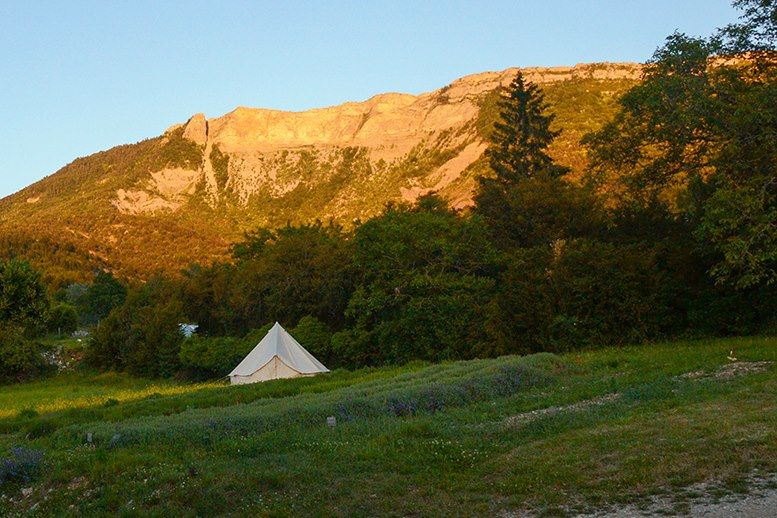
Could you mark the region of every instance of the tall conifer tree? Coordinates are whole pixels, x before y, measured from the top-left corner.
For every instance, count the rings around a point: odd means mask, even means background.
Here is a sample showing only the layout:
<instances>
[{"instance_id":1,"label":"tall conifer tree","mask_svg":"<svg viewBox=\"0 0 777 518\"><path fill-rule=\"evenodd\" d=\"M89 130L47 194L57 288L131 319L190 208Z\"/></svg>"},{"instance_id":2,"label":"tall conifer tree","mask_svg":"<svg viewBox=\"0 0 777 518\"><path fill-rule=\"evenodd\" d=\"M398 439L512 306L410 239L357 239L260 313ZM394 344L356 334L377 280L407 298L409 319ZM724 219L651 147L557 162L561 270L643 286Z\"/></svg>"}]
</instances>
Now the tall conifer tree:
<instances>
[{"instance_id":1,"label":"tall conifer tree","mask_svg":"<svg viewBox=\"0 0 777 518\"><path fill-rule=\"evenodd\" d=\"M548 146L560 132L549 129L555 116L547 112L547 105L540 89L532 83L526 83L520 71L504 93L499 103L500 119L495 123L487 154L492 168L496 174L496 179L501 183L514 183L522 179L534 177L542 171L557 177L563 174L568 170L553 163L552 158L545 152Z\"/></svg>"},{"instance_id":2,"label":"tall conifer tree","mask_svg":"<svg viewBox=\"0 0 777 518\"><path fill-rule=\"evenodd\" d=\"M569 170L555 163L547 153L548 146L560 132L550 128L555 116L547 112L548 106L541 91L536 85L526 82L520 72L502 95L499 105L499 120L495 123L486 154L495 175L488 177L480 177L475 210L487 223L494 241L500 248L506 249L547 244L561 238L581 236L590 232L589 227L596 224L597 219L595 201L586 193L560 178Z\"/></svg>"}]
</instances>

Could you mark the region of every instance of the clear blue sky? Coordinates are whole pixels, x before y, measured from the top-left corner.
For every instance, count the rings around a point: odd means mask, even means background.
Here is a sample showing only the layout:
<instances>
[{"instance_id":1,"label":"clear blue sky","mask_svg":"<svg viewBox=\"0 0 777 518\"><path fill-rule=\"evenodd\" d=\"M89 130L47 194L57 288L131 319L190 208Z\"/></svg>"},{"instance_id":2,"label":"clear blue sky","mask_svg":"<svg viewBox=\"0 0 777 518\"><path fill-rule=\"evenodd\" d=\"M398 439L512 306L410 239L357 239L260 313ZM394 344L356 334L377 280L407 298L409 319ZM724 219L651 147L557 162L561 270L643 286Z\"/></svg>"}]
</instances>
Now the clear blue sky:
<instances>
[{"instance_id":1,"label":"clear blue sky","mask_svg":"<svg viewBox=\"0 0 777 518\"><path fill-rule=\"evenodd\" d=\"M386 90L417 93L438 88L461 75L516 66L551 66L597 61L645 61L673 30L704 36L737 17L728 0L652 0L374 1L243 2L239 1L53 1L0 0L0 170L0 198L49 174L79 156L160 134L167 127L200 111L213 118L241 105L296 110L364 99Z\"/></svg>"}]
</instances>

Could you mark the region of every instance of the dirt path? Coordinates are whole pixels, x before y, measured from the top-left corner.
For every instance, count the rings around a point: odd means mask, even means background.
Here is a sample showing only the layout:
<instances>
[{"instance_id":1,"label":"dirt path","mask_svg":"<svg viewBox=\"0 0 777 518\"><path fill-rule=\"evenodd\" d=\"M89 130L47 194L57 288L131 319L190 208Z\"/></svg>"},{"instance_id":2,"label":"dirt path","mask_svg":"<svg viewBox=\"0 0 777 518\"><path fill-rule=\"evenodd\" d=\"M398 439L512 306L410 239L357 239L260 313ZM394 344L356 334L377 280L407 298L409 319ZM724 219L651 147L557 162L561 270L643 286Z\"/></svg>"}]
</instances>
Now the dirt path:
<instances>
[{"instance_id":1,"label":"dirt path","mask_svg":"<svg viewBox=\"0 0 777 518\"><path fill-rule=\"evenodd\" d=\"M748 495L738 500L733 498L714 503L709 502L693 504L690 509L678 510L670 506L666 508L662 506L642 510L632 505L615 511L602 514L580 515L580 517L613 518L629 518L659 516L670 516L674 515L704 518L729 518L736 517L759 518L774 518L777 514L777 488L758 495Z\"/></svg>"},{"instance_id":2,"label":"dirt path","mask_svg":"<svg viewBox=\"0 0 777 518\"><path fill-rule=\"evenodd\" d=\"M772 518L777 515L777 489L772 489L761 495L749 495L740 500L732 502L720 502L716 504L701 504L692 506L690 513L691 516L710 517L710 518L740 516L751 518Z\"/></svg>"},{"instance_id":3,"label":"dirt path","mask_svg":"<svg viewBox=\"0 0 777 518\"><path fill-rule=\"evenodd\" d=\"M610 510L580 515L576 518L627 518L665 516L684 516L704 518L723 518L736 517L759 518L773 518L777 516L777 473L764 478L752 477L748 484L750 492L746 494L730 494L720 497L715 497L715 484L698 484L690 488L695 495L700 495L689 499L675 496L654 497L651 503L646 506L629 505Z\"/></svg>"}]
</instances>

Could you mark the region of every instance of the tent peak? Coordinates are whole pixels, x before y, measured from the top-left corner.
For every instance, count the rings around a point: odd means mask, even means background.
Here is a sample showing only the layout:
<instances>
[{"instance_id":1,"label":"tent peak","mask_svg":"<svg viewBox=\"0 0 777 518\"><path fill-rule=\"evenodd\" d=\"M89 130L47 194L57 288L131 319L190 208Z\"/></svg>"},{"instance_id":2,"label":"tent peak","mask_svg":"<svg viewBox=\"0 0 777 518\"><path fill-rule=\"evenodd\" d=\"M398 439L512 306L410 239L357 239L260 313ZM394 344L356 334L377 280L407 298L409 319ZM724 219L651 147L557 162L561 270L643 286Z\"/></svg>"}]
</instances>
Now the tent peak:
<instances>
[{"instance_id":1,"label":"tent peak","mask_svg":"<svg viewBox=\"0 0 777 518\"><path fill-rule=\"evenodd\" d=\"M276 321L273 326L259 343L229 375L241 377L251 376L270 363L276 358L291 370L301 375L309 375L321 372L328 372L328 369L315 358Z\"/></svg>"}]
</instances>

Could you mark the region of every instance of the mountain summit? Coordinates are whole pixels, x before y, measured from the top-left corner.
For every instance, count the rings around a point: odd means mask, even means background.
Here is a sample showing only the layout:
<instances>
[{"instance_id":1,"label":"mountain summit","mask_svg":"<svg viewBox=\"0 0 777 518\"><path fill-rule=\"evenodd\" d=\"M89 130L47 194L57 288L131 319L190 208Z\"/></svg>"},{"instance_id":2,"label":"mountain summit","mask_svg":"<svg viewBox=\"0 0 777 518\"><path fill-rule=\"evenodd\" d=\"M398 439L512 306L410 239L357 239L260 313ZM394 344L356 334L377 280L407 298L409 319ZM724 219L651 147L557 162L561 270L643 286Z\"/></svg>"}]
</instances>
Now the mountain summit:
<instances>
[{"instance_id":1,"label":"mountain summit","mask_svg":"<svg viewBox=\"0 0 777 518\"><path fill-rule=\"evenodd\" d=\"M226 258L230 244L251 228L332 219L345 224L374 215L389 201L413 201L426 192L437 191L459 209L470 205L476 177L489 171L483 155L486 139L497 116L498 88L511 82L518 68L465 76L440 89L419 95L385 93L361 102L297 112L240 107L215 119L196 113L186 123L173 125L161 136L78 159L48 177L0 201L0 250L27 256L63 279L84 274L93 268L111 267L131 276L145 276L157 270L177 271L191 263ZM579 137L601 125L613 112L615 99L641 77L641 65L626 63L596 63L565 67L520 69L528 81L542 85L562 133L550 152L558 161L579 173L585 164L585 151L579 147Z\"/></svg>"}]
</instances>

